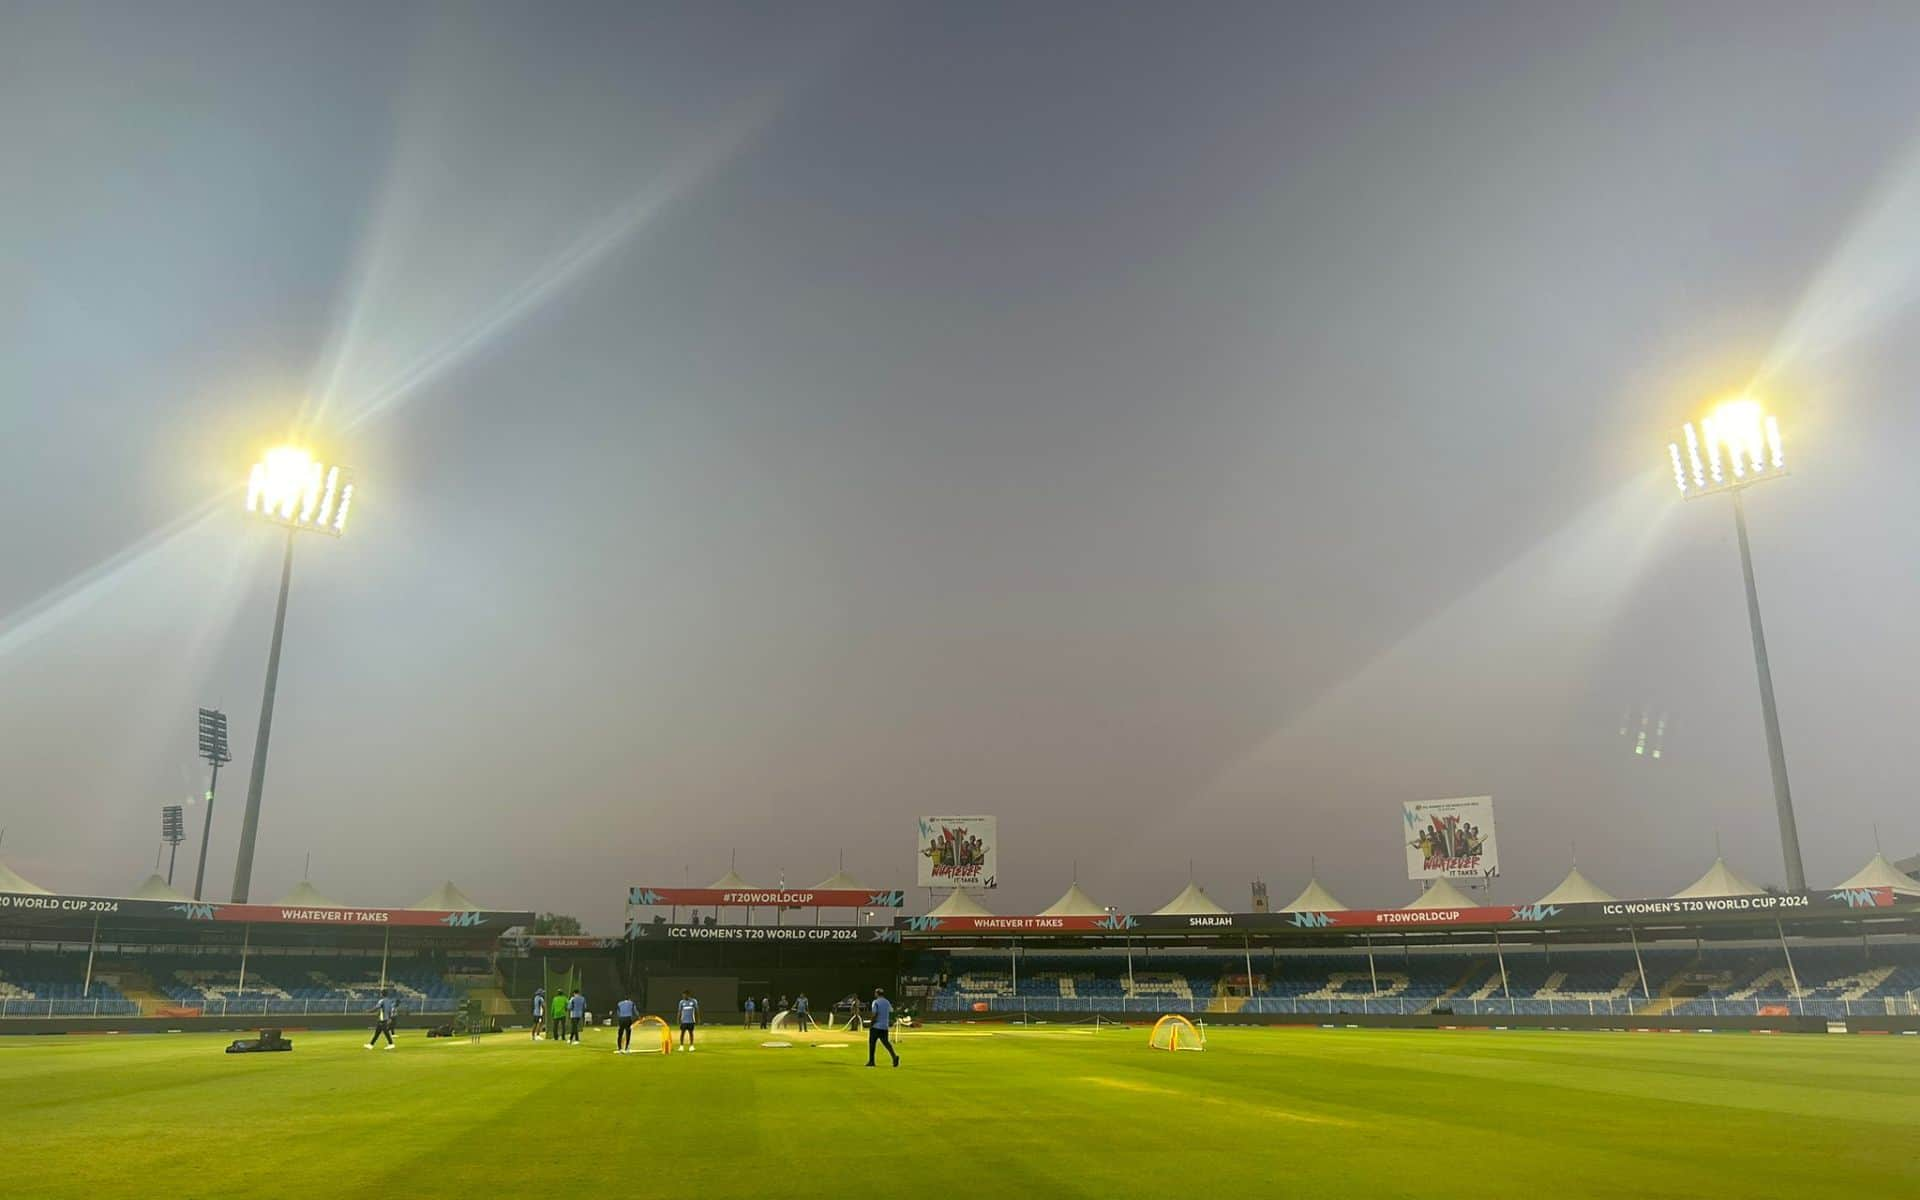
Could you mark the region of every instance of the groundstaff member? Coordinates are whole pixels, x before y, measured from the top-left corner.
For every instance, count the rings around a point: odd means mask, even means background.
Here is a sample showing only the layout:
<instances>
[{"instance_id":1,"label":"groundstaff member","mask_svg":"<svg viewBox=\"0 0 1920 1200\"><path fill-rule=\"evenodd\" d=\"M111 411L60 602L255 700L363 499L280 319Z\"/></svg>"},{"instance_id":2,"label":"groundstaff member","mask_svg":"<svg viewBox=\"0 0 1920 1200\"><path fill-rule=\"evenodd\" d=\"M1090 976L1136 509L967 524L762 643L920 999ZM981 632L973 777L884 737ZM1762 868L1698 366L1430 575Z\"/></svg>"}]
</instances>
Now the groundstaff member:
<instances>
[{"instance_id":1,"label":"groundstaff member","mask_svg":"<svg viewBox=\"0 0 1920 1200\"><path fill-rule=\"evenodd\" d=\"M699 1003L688 990L683 992L682 997L678 1003L680 1038L680 1048L690 1052L695 1049L694 1040L696 1026L698 1017Z\"/></svg>"},{"instance_id":2,"label":"groundstaff member","mask_svg":"<svg viewBox=\"0 0 1920 1200\"><path fill-rule=\"evenodd\" d=\"M883 990L876 988L871 1006L871 1020L869 1026L869 1056L868 1067L875 1067L875 1052L877 1047L884 1045L892 1059L892 1065L897 1069L900 1065L900 1059L890 1040L890 1033L892 1021L892 1007Z\"/></svg>"}]
</instances>

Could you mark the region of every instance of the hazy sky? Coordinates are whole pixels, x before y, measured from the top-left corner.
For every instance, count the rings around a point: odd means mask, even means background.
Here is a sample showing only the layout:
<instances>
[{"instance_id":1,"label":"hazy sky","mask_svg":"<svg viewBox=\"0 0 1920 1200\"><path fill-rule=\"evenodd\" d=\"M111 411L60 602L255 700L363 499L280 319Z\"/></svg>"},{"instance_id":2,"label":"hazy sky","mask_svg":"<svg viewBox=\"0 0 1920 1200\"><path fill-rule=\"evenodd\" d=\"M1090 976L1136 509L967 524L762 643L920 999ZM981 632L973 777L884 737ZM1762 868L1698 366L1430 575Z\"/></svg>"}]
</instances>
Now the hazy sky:
<instances>
[{"instance_id":1,"label":"hazy sky","mask_svg":"<svg viewBox=\"0 0 1920 1200\"><path fill-rule=\"evenodd\" d=\"M1621 894L1667 894L1725 853L1761 883L1783 879L1728 503L1677 501L1664 452L1680 421L1755 380L1786 426L1793 477L1749 494L1749 517L1810 877L1832 884L1873 851L1920 851L1912 714L1919 600L1920 13L1905 5L722 5L5 3L0 15L0 791L1 859L56 890L121 892L152 868L160 806L200 790L194 708L229 711L237 759L223 779L208 878L227 896L278 575L276 533L243 520L233 488L259 450L295 430L360 473L349 536L299 545L253 893L271 900L301 876L343 902L407 903L449 876L487 905L561 909L614 929L628 883L705 883L723 872L810 885L838 864L874 886L910 883L916 813L997 813L1003 850L996 912L1032 912L1079 879L1123 911L1157 907L1194 872L1222 904L1243 909L1254 877L1287 899L1311 870L1351 905L1408 900L1397 824L1403 799L1494 794L1509 900L1544 892L1570 861ZM1669 721L1660 761L1631 753L1640 711Z\"/></svg>"}]
</instances>

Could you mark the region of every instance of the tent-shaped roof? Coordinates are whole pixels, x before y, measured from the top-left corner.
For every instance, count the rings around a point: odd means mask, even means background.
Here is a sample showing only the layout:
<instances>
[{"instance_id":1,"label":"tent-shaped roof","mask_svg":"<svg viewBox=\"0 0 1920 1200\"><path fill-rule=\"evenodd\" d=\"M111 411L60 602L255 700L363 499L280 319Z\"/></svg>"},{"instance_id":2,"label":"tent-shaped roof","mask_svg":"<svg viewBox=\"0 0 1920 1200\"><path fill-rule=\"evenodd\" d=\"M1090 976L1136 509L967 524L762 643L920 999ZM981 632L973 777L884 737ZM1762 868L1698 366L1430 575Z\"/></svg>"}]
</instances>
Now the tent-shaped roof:
<instances>
[{"instance_id":1,"label":"tent-shaped roof","mask_svg":"<svg viewBox=\"0 0 1920 1200\"><path fill-rule=\"evenodd\" d=\"M844 869L840 869L816 886L816 890L843 890L862 891L867 890L865 886L846 873Z\"/></svg>"},{"instance_id":2,"label":"tent-shaped roof","mask_svg":"<svg viewBox=\"0 0 1920 1200\"><path fill-rule=\"evenodd\" d=\"M1197 883L1190 881L1185 889L1165 905L1155 911L1155 915L1210 915L1223 914L1227 911L1211 899Z\"/></svg>"},{"instance_id":3,"label":"tent-shaped roof","mask_svg":"<svg viewBox=\"0 0 1920 1200\"><path fill-rule=\"evenodd\" d=\"M1898 895L1920 896L1920 882L1901 871L1881 854L1877 852L1862 868L1851 877L1837 886L1842 889L1890 886Z\"/></svg>"},{"instance_id":4,"label":"tent-shaped roof","mask_svg":"<svg viewBox=\"0 0 1920 1200\"><path fill-rule=\"evenodd\" d=\"M1061 916L1097 916L1105 913L1106 909L1080 888L1075 880L1065 894L1037 915L1050 917Z\"/></svg>"},{"instance_id":5,"label":"tent-shaped roof","mask_svg":"<svg viewBox=\"0 0 1920 1200\"><path fill-rule=\"evenodd\" d=\"M161 875L156 872L148 876L137 889L130 893L128 898L135 899L177 901L191 901L189 897L173 888Z\"/></svg>"},{"instance_id":6,"label":"tent-shaped roof","mask_svg":"<svg viewBox=\"0 0 1920 1200\"><path fill-rule=\"evenodd\" d=\"M1753 895L1761 894L1761 890L1741 877L1728 866L1723 857L1717 857L1713 864L1703 876L1687 888L1675 893L1672 898L1706 898Z\"/></svg>"},{"instance_id":7,"label":"tent-shaped roof","mask_svg":"<svg viewBox=\"0 0 1920 1200\"><path fill-rule=\"evenodd\" d=\"M1435 879L1419 897L1402 907L1406 910L1476 907L1476 902L1444 877Z\"/></svg>"},{"instance_id":8,"label":"tent-shaped roof","mask_svg":"<svg viewBox=\"0 0 1920 1200\"><path fill-rule=\"evenodd\" d=\"M731 868L724 876L707 886L713 890L753 890L755 886L740 876Z\"/></svg>"},{"instance_id":9,"label":"tent-shaped roof","mask_svg":"<svg viewBox=\"0 0 1920 1200\"><path fill-rule=\"evenodd\" d=\"M454 884L450 881L444 881L437 887L410 907L416 910L451 911L476 911L480 908Z\"/></svg>"},{"instance_id":10,"label":"tent-shaped roof","mask_svg":"<svg viewBox=\"0 0 1920 1200\"><path fill-rule=\"evenodd\" d=\"M956 890L926 915L934 917L968 917L993 915L967 892Z\"/></svg>"},{"instance_id":11,"label":"tent-shaped roof","mask_svg":"<svg viewBox=\"0 0 1920 1200\"><path fill-rule=\"evenodd\" d=\"M1276 911L1283 912L1323 912L1346 911L1347 907L1324 888L1318 881L1316 875L1295 899Z\"/></svg>"},{"instance_id":12,"label":"tent-shaped roof","mask_svg":"<svg viewBox=\"0 0 1920 1200\"><path fill-rule=\"evenodd\" d=\"M50 894L47 890L21 877L4 864L0 862L0 892L35 894Z\"/></svg>"},{"instance_id":13,"label":"tent-shaped roof","mask_svg":"<svg viewBox=\"0 0 1920 1200\"><path fill-rule=\"evenodd\" d=\"M288 894L274 903L284 906L322 908L335 908L346 907L335 902L317 892L308 881L304 880Z\"/></svg>"},{"instance_id":14,"label":"tent-shaped roof","mask_svg":"<svg viewBox=\"0 0 1920 1200\"><path fill-rule=\"evenodd\" d=\"M1611 902L1618 898L1596 886L1574 866L1554 889L1540 899L1540 904L1561 904Z\"/></svg>"}]
</instances>

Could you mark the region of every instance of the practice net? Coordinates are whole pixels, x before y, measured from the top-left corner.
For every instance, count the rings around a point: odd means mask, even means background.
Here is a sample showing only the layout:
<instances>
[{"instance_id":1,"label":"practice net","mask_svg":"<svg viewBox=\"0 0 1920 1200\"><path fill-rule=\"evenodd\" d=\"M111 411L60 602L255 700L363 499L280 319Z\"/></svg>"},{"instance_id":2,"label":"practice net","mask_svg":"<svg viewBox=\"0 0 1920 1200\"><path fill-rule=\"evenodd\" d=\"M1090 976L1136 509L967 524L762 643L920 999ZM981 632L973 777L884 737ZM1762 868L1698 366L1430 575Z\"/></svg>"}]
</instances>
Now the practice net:
<instances>
[{"instance_id":1,"label":"practice net","mask_svg":"<svg viewBox=\"0 0 1920 1200\"><path fill-rule=\"evenodd\" d=\"M1173 1051L1183 1050L1202 1051L1205 1044L1203 1033L1184 1015L1167 1015L1159 1019L1154 1025L1150 1038L1150 1046L1155 1049Z\"/></svg>"},{"instance_id":2,"label":"practice net","mask_svg":"<svg viewBox=\"0 0 1920 1200\"><path fill-rule=\"evenodd\" d=\"M630 1051L634 1053L653 1053L670 1054L673 1050L673 1038L667 1023L659 1016L643 1015L636 1020L631 1032Z\"/></svg>"}]
</instances>

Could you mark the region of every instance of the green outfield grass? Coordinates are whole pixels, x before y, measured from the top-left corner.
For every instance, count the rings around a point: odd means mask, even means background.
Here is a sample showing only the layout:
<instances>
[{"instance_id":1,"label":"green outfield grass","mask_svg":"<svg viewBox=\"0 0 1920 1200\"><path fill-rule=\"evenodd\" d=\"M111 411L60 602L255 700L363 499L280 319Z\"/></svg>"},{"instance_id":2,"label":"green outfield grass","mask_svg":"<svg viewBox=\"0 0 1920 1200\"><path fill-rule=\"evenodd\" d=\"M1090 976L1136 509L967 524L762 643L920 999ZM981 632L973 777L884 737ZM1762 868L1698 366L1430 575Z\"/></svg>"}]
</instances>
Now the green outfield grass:
<instances>
[{"instance_id":1,"label":"green outfield grass","mask_svg":"<svg viewBox=\"0 0 1920 1200\"><path fill-rule=\"evenodd\" d=\"M1088 1031L952 1026L903 1034L904 1069L864 1069L864 1045L828 1034L765 1050L762 1035L709 1029L697 1054L616 1057L604 1029L576 1049L507 1035L442 1043L405 1031L398 1052L363 1051L361 1035L296 1033L293 1054L223 1056L224 1040L204 1035L0 1037L0 1195L47 1200L117 1196L488 1197L714 1197L1149 1196L1794 1197L1920 1196L1920 1038L1878 1037L1213 1029L1204 1054L1150 1052L1145 1029Z\"/></svg>"}]
</instances>

